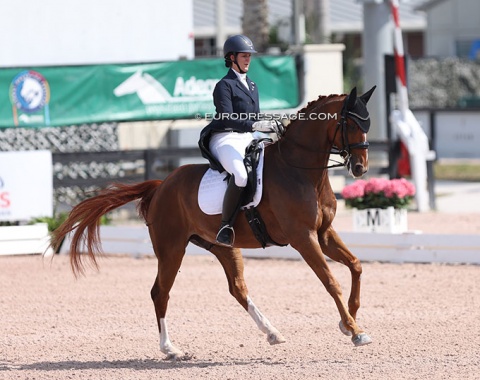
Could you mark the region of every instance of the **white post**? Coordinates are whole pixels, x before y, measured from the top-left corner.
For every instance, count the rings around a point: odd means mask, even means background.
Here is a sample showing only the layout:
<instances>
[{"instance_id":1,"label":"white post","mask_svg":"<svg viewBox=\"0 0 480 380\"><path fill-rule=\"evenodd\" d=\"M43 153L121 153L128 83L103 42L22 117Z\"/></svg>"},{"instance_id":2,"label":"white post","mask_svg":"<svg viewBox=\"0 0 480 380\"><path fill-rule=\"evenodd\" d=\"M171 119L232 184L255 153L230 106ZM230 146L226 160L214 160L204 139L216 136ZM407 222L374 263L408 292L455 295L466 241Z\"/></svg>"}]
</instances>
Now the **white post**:
<instances>
[{"instance_id":1,"label":"white post","mask_svg":"<svg viewBox=\"0 0 480 380\"><path fill-rule=\"evenodd\" d=\"M315 42L323 44L330 42L330 37L331 33L329 21L329 0L316 0L314 3L314 10L316 14Z\"/></svg>"},{"instance_id":2,"label":"white post","mask_svg":"<svg viewBox=\"0 0 480 380\"><path fill-rule=\"evenodd\" d=\"M374 85L377 86L376 94L374 102L369 103L369 111L371 119L371 128L369 134L370 140L382 141L386 141L387 137L387 115L385 93L385 72L384 55L393 53L392 30L392 24L390 20L390 11L388 2L381 0L363 0L363 18L364 26L362 39L363 53L364 89L368 89Z\"/></svg>"},{"instance_id":3,"label":"white post","mask_svg":"<svg viewBox=\"0 0 480 380\"><path fill-rule=\"evenodd\" d=\"M305 18L303 10L303 0L296 0L292 2L293 8L293 44L298 47L304 44L305 40Z\"/></svg>"},{"instance_id":4,"label":"white post","mask_svg":"<svg viewBox=\"0 0 480 380\"><path fill-rule=\"evenodd\" d=\"M216 0L216 55L223 56L223 45L226 39L225 28L225 0Z\"/></svg>"}]
</instances>

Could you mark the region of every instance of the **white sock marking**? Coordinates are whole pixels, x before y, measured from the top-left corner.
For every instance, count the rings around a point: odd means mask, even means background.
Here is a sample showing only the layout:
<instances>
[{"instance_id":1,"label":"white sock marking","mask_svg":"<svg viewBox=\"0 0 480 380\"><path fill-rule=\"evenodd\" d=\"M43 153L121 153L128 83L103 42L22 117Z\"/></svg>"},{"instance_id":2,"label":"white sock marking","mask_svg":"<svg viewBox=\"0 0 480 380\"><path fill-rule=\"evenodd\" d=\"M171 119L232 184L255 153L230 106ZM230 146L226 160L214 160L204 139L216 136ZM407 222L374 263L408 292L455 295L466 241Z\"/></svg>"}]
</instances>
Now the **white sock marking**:
<instances>
[{"instance_id":1,"label":"white sock marking","mask_svg":"<svg viewBox=\"0 0 480 380\"><path fill-rule=\"evenodd\" d=\"M169 338L168 332L167 323L165 318L160 318L160 326L161 330L160 335L160 350L164 353L168 355L171 355L180 356L184 354L172 344Z\"/></svg>"},{"instance_id":2,"label":"white sock marking","mask_svg":"<svg viewBox=\"0 0 480 380\"><path fill-rule=\"evenodd\" d=\"M252 300L247 295L248 312L253 319L256 323L259 329L263 332L267 334L274 333L276 332L276 329L272 326L268 320L259 310L254 304Z\"/></svg>"}]
</instances>

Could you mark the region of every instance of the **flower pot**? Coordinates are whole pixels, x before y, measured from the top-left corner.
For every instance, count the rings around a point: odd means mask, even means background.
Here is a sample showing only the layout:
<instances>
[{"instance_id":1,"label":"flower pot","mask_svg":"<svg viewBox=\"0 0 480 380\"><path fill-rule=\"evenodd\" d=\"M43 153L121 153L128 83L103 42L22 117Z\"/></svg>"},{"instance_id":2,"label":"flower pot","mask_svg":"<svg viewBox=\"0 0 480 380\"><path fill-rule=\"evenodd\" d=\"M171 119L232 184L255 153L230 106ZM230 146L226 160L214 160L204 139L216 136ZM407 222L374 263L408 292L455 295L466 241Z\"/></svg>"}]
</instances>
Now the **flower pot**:
<instances>
[{"instance_id":1,"label":"flower pot","mask_svg":"<svg viewBox=\"0 0 480 380\"><path fill-rule=\"evenodd\" d=\"M361 210L353 208L353 230L356 232L368 232L391 233L401 233L406 232L408 228L407 217L407 209L399 209L392 207L388 207L387 209L373 208L365 209Z\"/></svg>"}]
</instances>

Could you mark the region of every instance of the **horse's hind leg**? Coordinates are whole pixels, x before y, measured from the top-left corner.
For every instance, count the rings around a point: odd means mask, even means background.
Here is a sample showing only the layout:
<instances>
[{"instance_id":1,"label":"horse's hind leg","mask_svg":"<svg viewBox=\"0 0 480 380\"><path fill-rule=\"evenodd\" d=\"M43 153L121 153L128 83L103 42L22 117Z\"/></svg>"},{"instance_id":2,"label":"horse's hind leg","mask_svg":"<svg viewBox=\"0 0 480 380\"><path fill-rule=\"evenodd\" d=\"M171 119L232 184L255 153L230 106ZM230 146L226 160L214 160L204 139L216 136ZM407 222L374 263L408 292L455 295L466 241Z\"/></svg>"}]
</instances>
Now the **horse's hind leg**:
<instances>
[{"instance_id":1,"label":"horse's hind leg","mask_svg":"<svg viewBox=\"0 0 480 380\"><path fill-rule=\"evenodd\" d=\"M356 316L359 308L360 308L360 294L362 267L360 261L357 257L353 255L343 242L334 229L331 227L322 235L319 234L319 242L324 253L333 260L347 266L351 273L351 289L348 301L349 314L356 320ZM353 342L357 345L367 344L371 342L371 340L368 336L362 335L357 343ZM341 331L346 335L350 336L352 335L351 331L347 329L342 320L339 324Z\"/></svg>"},{"instance_id":2,"label":"horse's hind leg","mask_svg":"<svg viewBox=\"0 0 480 380\"><path fill-rule=\"evenodd\" d=\"M271 345L285 342L284 338L278 331L260 311L255 305L248 295L248 290L243 276L244 267L241 249L216 246L213 246L210 250L218 259L223 267L228 280L229 290L231 294L249 314L256 323L260 330L267 335L267 340Z\"/></svg>"},{"instance_id":3,"label":"horse's hind leg","mask_svg":"<svg viewBox=\"0 0 480 380\"><path fill-rule=\"evenodd\" d=\"M160 337L160 350L167 355L167 359L181 359L185 358L184 353L172 344L169 337L166 319L166 313L169 297L169 293L172 287L184 256L185 250L185 246L181 246L175 247L174 243L170 241L168 247L166 245L162 246L154 244L155 251L158 261L158 269L157 276L151 290L151 297L154 304Z\"/></svg>"}]
</instances>

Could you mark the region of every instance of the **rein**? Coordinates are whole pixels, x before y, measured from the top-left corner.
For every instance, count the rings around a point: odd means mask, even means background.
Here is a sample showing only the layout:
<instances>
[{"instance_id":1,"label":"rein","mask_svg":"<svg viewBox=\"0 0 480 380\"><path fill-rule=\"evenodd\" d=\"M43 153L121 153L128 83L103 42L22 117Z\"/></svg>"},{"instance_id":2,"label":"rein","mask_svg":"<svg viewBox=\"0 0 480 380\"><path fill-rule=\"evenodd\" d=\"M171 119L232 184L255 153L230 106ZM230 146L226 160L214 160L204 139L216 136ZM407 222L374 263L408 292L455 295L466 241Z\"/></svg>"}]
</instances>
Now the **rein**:
<instances>
[{"instance_id":1,"label":"rein","mask_svg":"<svg viewBox=\"0 0 480 380\"><path fill-rule=\"evenodd\" d=\"M346 167L350 161L351 157L350 149L368 149L369 145L369 141L365 141L353 144L348 144L347 121L349 115L351 115L362 120L368 120L353 112L347 110L346 105L348 101L348 95L344 101L341 113L340 121L337 124L333 140L334 140L340 130L342 134L342 138L343 150L333 145L330 151L318 151L318 153L333 154L342 156L344 160L343 163L334 159L328 158L329 162L334 160L335 164L318 167L307 167L294 165L286 160L283 156L281 150L281 140L279 140L277 145L279 154L282 160L288 165L297 169L310 170L320 170L341 167ZM300 145L294 141L295 144Z\"/></svg>"},{"instance_id":2,"label":"rein","mask_svg":"<svg viewBox=\"0 0 480 380\"><path fill-rule=\"evenodd\" d=\"M295 165L289 162L283 157L280 145L281 140L277 144L278 151L281 159L289 166L293 167L294 168L306 170L319 170L332 168L339 167L343 167L347 165L349 160L349 158L342 163L342 162L328 158L329 161L333 161L337 163L334 164L325 166L317 167L308 167ZM318 151L318 153L335 154L341 155L342 152L337 150L332 150L330 151Z\"/></svg>"}]
</instances>

